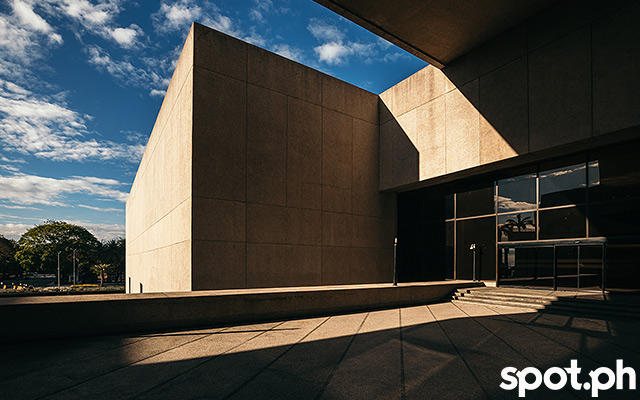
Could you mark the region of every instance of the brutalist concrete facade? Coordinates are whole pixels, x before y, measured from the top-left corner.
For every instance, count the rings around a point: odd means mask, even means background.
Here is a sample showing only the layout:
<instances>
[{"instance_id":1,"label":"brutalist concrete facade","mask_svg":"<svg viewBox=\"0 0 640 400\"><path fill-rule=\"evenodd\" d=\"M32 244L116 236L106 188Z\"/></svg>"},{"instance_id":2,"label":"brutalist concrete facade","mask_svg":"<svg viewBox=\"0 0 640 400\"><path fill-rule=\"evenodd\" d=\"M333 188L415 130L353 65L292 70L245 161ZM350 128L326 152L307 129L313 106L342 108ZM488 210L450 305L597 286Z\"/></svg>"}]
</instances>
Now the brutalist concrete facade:
<instances>
[{"instance_id":1,"label":"brutalist concrete facade","mask_svg":"<svg viewBox=\"0 0 640 400\"><path fill-rule=\"evenodd\" d=\"M579 3L562 0L445 65L442 69L429 66L378 96L299 64L194 23L157 119L127 203L127 292L166 291L390 282L393 275L393 242L396 231L396 193L510 168L640 137L640 12L639 1Z\"/></svg>"},{"instance_id":2,"label":"brutalist concrete facade","mask_svg":"<svg viewBox=\"0 0 640 400\"><path fill-rule=\"evenodd\" d=\"M462 176L471 176L483 171L505 168L578 150L640 136L640 80L635 78L640 71L640 2L634 2L622 7L618 4L561 2L452 62L442 69L429 66L381 94L380 135L381 190L409 188L418 183L447 176L449 180Z\"/></svg>"},{"instance_id":3,"label":"brutalist concrete facade","mask_svg":"<svg viewBox=\"0 0 640 400\"><path fill-rule=\"evenodd\" d=\"M393 194L378 192L378 96L299 64L194 23L186 42L127 202L127 292L169 291L386 282L393 277L393 245L395 230L395 199Z\"/></svg>"}]
</instances>

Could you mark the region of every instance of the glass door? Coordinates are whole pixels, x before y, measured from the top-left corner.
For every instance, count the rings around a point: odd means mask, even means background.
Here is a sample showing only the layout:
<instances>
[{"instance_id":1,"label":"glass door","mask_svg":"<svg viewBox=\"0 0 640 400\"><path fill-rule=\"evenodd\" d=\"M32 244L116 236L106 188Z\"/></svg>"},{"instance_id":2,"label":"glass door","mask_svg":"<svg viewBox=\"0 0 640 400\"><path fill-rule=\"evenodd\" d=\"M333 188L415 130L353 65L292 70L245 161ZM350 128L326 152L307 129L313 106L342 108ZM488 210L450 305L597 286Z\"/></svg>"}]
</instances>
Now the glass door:
<instances>
[{"instance_id":1,"label":"glass door","mask_svg":"<svg viewBox=\"0 0 640 400\"><path fill-rule=\"evenodd\" d=\"M501 246L499 250L499 273L500 275L499 284L503 285L537 287L553 287L554 283L553 264L553 246Z\"/></svg>"},{"instance_id":2,"label":"glass door","mask_svg":"<svg viewBox=\"0 0 640 400\"><path fill-rule=\"evenodd\" d=\"M535 245L531 244L499 245L499 284L503 286L517 286L538 287L560 289L577 289L602 290L603 284L604 256L603 244L556 244Z\"/></svg>"}]
</instances>

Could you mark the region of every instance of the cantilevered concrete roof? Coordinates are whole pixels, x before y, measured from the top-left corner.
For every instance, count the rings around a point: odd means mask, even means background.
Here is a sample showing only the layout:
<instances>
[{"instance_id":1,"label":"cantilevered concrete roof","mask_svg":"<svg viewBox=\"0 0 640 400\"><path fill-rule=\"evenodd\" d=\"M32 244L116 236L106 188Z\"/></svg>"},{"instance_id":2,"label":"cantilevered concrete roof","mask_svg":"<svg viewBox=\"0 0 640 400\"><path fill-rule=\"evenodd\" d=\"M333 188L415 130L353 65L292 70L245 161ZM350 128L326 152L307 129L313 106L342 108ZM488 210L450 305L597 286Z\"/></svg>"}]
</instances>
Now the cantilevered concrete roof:
<instances>
[{"instance_id":1,"label":"cantilevered concrete roof","mask_svg":"<svg viewBox=\"0 0 640 400\"><path fill-rule=\"evenodd\" d=\"M314 0L318 3L369 30L433 65L441 68L453 60L517 24L558 0L379 0Z\"/></svg>"}]
</instances>

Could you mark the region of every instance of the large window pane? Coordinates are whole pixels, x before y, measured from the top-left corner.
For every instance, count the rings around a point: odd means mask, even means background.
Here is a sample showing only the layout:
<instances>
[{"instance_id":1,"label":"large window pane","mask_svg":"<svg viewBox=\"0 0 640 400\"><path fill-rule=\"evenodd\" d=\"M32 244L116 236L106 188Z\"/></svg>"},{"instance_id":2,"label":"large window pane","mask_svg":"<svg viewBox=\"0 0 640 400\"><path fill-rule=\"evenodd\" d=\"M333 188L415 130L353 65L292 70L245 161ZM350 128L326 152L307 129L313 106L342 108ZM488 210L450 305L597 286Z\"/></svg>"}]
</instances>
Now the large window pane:
<instances>
[{"instance_id":1,"label":"large window pane","mask_svg":"<svg viewBox=\"0 0 640 400\"><path fill-rule=\"evenodd\" d=\"M630 289L635 290L640 289L640 261L640 244L628 244L626 245L607 245L606 252L606 280L605 285L607 289Z\"/></svg>"},{"instance_id":2,"label":"large window pane","mask_svg":"<svg viewBox=\"0 0 640 400\"><path fill-rule=\"evenodd\" d=\"M498 208L498 212L506 212L535 209L536 205L536 174L528 174L512 178L503 179L498 181L498 193L497 198Z\"/></svg>"},{"instance_id":3,"label":"large window pane","mask_svg":"<svg viewBox=\"0 0 640 400\"><path fill-rule=\"evenodd\" d=\"M574 204L585 203L586 173L586 164L582 163L566 167L545 171L540 173L540 200L540 208Z\"/></svg>"},{"instance_id":4,"label":"large window pane","mask_svg":"<svg viewBox=\"0 0 640 400\"><path fill-rule=\"evenodd\" d=\"M499 215L498 218L498 241L511 241L536 240L536 219L535 212L523 212L523 213Z\"/></svg>"},{"instance_id":5,"label":"large window pane","mask_svg":"<svg viewBox=\"0 0 640 400\"><path fill-rule=\"evenodd\" d=\"M494 196L494 186L492 181L485 186L474 190L466 191L457 193L456 203L457 211L456 218L493 214L495 213Z\"/></svg>"},{"instance_id":6,"label":"large window pane","mask_svg":"<svg viewBox=\"0 0 640 400\"><path fill-rule=\"evenodd\" d=\"M539 213L539 235L540 239L555 239L586 237L586 230L585 207L571 207L565 208L549 210L541 210Z\"/></svg>"},{"instance_id":7,"label":"large window pane","mask_svg":"<svg viewBox=\"0 0 640 400\"><path fill-rule=\"evenodd\" d=\"M636 153L623 148L619 147L592 153L591 157L592 161L589 162L589 179L590 201L597 201L630 198L631 197L640 197L640 158Z\"/></svg>"},{"instance_id":8,"label":"large window pane","mask_svg":"<svg viewBox=\"0 0 640 400\"><path fill-rule=\"evenodd\" d=\"M599 203L590 205L590 216L589 220L590 232L590 237L596 237L603 236L607 237L616 236L623 236L640 235L640 202L636 200L626 200L622 201Z\"/></svg>"}]
</instances>

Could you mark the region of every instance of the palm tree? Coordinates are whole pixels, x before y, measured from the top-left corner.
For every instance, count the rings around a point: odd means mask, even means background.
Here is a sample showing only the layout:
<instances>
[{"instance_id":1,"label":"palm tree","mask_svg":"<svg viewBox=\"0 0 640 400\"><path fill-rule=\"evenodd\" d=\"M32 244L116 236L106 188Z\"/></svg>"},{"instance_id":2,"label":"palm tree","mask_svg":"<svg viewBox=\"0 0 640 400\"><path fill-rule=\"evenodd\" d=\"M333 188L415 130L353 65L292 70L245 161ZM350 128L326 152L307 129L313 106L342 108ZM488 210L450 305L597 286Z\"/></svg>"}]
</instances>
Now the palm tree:
<instances>
[{"instance_id":1,"label":"palm tree","mask_svg":"<svg viewBox=\"0 0 640 400\"><path fill-rule=\"evenodd\" d=\"M91 271L95 273L99 277L100 281L100 287L103 287L104 280L107 274L111 270L112 266L113 265L109 264L99 263L101 264L96 264L91 267Z\"/></svg>"},{"instance_id":2,"label":"palm tree","mask_svg":"<svg viewBox=\"0 0 640 400\"><path fill-rule=\"evenodd\" d=\"M511 219L507 219L505 225L508 225L512 227L516 227L518 230L518 232L522 232L523 229L527 230L526 229L527 225L531 225L534 229L535 227L535 223L530 219L532 218L528 216L524 218L522 218L521 214L517 214L516 219L517 220Z\"/></svg>"}]
</instances>

